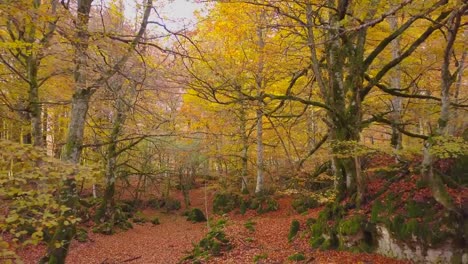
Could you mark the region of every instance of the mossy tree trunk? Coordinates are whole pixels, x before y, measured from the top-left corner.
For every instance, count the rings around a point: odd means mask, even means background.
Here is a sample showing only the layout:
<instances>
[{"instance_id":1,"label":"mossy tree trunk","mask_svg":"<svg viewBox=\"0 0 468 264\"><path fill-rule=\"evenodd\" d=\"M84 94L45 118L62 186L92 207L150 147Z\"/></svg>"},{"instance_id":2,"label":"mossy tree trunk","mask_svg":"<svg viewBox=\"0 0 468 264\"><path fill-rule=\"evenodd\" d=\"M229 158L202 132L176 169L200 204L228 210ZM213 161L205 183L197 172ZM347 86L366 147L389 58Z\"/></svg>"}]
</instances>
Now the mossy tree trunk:
<instances>
[{"instance_id":1,"label":"mossy tree trunk","mask_svg":"<svg viewBox=\"0 0 468 264\"><path fill-rule=\"evenodd\" d=\"M339 147L332 149L336 155L340 151L340 143L353 142L359 143L360 139L362 117L361 100L361 92L363 88L364 76L364 52L367 29L363 28L357 31L346 34L342 34L343 29L341 23L348 9L348 2L340 2L338 6L340 12L330 11L329 18L329 23L330 27L327 32L326 49L326 57L328 82L322 90L326 103L332 109L328 111L330 131L330 139ZM338 190L338 199L342 199L347 196L354 197L354 201L358 206L362 201L365 194L365 184L361 172L360 157L355 154L353 150L345 150L347 153L333 157L333 161ZM372 17L375 10L370 9L368 15ZM329 6L334 6L336 1L329 1Z\"/></svg>"},{"instance_id":2,"label":"mossy tree trunk","mask_svg":"<svg viewBox=\"0 0 468 264\"><path fill-rule=\"evenodd\" d=\"M392 114L391 118L393 123L392 125L391 144L396 153L402 149L402 133L398 129L399 124L401 123L403 102L401 97L397 96L394 96L391 101L391 106ZM391 73L390 80L391 88L400 91L401 89L401 69L400 65L396 65ZM395 59L399 57L401 53L400 42L400 37L397 37L392 41L391 46L391 58ZM389 16L388 20L390 27L391 31L396 31L398 28L398 17L396 14ZM397 153L397 160L400 159Z\"/></svg>"},{"instance_id":3,"label":"mossy tree trunk","mask_svg":"<svg viewBox=\"0 0 468 264\"><path fill-rule=\"evenodd\" d=\"M74 43L75 51L75 68L74 72L75 88L75 92L72 99L70 122L65 146L62 155L63 160L78 164L80 159L84 130L85 121L89 106L89 101L93 92L87 86L86 70L88 56L87 52L89 43L89 35L88 31L89 17L93 0L80 0L77 2L76 29L76 42ZM69 245L76 232L74 225L65 225L65 219L61 219L55 231L55 234L49 243L46 255L43 259L44 263L64 263L68 252ZM78 200L75 185L75 179L71 177L65 181L64 193L62 203L70 209L67 213L73 213L76 209ZM58 244L64 244L57 248Z\"/></svg>"},{"instance_id":4,"label":"mossy tree trunk","mask_svg":"<svg viewBox=\"0 0 468 264\"><path fill-rule=\"evenodd\" d=\"M109 143L107 148L106 157L105 182L105 191L101 205L96 215L96 220L101 223L107 222L112 226L114 225L115 215L115 202L114 198L115 192L115 183L117 179L117 173L118 169L117 162L119 154L121 153L118 149L119 138L122 133L126 118L126 112L128 111L128 107L131 103L124 100L125 93L122 82L121 80L114 80L111 85L108 86L113 94L115 95L115 101L116 101L114 110L112 114L112 129L109 138Z\"/></svg>"}]
</instances>

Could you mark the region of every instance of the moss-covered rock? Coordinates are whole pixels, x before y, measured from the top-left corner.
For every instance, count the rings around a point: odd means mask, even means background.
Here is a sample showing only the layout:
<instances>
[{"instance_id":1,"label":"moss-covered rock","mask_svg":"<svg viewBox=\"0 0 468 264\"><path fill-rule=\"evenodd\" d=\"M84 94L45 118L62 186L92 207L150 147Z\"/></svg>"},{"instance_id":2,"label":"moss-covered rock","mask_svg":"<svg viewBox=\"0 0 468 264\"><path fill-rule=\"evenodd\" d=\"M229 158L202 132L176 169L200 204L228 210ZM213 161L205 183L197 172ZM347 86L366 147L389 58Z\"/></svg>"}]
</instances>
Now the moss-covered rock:
<instances>
[{"instance_id":1,"label":"moss-covered rock","mask_svg":"<svg viewBox=\"0 0 468 264\"><path fill-rule=\"evenodd\" d=\"M309 243L311 247L316 249L320 248L323 243L325 242L325 238L323 236L319 236L317 237L313 237L311 238Z\"/></svg>"},{"instance_id":2,"label":"moss-covered rock","mask_svg":"<svg viewBox=\"0 0 468 264\"><path fill-rule=\"evenodd\" d=\"M211 256L218 256L224 251L230 250L232 247L232 245L224 232L224 228L226 221L222 219L213 225L211 229L203 239L201 239L199 243L194 245L193 249L188 256L184 257L183 260L190 261L193 263L200 263L205 260Z\"/></svg>"},{"instance_id":3,"label":"moss-covered rock","mask_svg":"<svg viewBox=\"0 0 468 264\"><path fill-rule=\"evenodd\" d=\"M192 208L194 209L190 210L187 216L187 221L190 221L194 223L197 222L203 222L207 221L206 217L205 216L201 210L197 208Z\"/></svg>"},{"instance_id":4,"label":"moss-covered rock","mask_svg":"<svg viewBox=\"0 0 468 264\"><path fill-rule=\"evenodd\" d=\"M340 222L338 228L338 233L341 235L345 236L349 236L357 234L358 232L362 230L365 222L365 217L362 215L358 214L350 217L341 221Z\"/></svg>"},{"instance_id":5,"label":"moss-covered rock","mask_svg":"<svg viewBox=\"0 0 468 264\"><path fill-rule=\"evenodd\" d=\"M213 204L213 212L217 214L222 214L230 212L239 206L241 201L240 197L236 194L228 193L216 193L214 197Z\"/></svg>"}]
</instances>

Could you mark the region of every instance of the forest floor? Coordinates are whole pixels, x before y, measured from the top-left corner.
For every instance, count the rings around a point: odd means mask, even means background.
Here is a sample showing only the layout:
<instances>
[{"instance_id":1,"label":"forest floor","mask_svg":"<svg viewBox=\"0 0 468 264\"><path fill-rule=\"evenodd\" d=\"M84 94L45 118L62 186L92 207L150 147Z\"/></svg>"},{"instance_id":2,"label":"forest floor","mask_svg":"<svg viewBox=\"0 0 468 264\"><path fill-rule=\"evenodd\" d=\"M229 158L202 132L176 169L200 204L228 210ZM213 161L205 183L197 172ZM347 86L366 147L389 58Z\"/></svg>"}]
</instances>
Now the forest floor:
<instances>
[{"instance_id":1,"label":"forest floor","mask_svg":"<svg viewBox=\"0 0 468 264\"><path fill-rule=\"evenodd\" d=\"M307 218L315 218L318 214L320 207L300 215L292 210L290 197L279 198L280 209L277 211L259 215L254 211L249 211L244 215L233 213L227 214L228 222L225 230L234 245L233 249L216 258L211 258L207 263L254 263L255 256L264 256L258 263L288 263L288 256L301 251L307 259L301 263L410 263L404 261L396 260L373 254L367 254L336 251L322 251L310 249L307 238L300 235L289 244L287 237L292 219L300 220L302 230ZM134 224L134 228L109 236L89 232L89 241L84 243L73 241L66 262L70 264L111 264L122 263L139 264L178 263L192 248L192 243L196 243L203 237L207 230L207 223L190 223L182 214L183 208L179 212L171 213L164 213L153 210L142 211L147 218L159 217L161 224L156 226L150 223ZM190 192L191 206L203 209L211 208L211 204L205 205L205 194L204 189L195 189ZM43 248L34 247L19 252L25 263L36 263L43 252ZM244 226L247 221L255 222L254 231L250 231ZM207 201L212 201L213 192L209 192Z\"/></svg>"}]
</instances>

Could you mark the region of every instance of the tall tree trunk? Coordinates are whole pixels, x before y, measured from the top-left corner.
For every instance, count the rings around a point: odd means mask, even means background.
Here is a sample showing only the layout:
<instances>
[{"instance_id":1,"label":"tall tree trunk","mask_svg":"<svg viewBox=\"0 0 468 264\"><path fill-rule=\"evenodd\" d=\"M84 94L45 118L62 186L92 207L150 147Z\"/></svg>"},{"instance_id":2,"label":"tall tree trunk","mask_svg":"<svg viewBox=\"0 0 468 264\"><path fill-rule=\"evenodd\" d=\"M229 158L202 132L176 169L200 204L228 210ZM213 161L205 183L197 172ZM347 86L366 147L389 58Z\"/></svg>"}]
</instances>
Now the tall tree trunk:
<instances>
[{"instance_id":1,"label":"tall tree trunk","mask_svg":"<svg viewBox=\"0 0 468 264\"><path fill-rule=\"evenodd\" d=\"M43 142L42 114L40 102L39 97L38 74L38 62L36 56L35 51L31 51L31 53L27 59L27 76L29 83L29 107L28 111L30 116L32 141L34 146L42 147L44 145Z\"/></svg>"},{"instance_id":2,"label":"tall tree trunk","mask_svg":"<svg viewBox=\"0 0 468 264\"><path fill-rule=\"evenodd\" d=\"M263 191L264 187L264 156L263 135L263 110L261 109L257 109L257 176L255 193L259 193Z\"/></svg>"},{"instance_id":3,"label":"tall tree trunk","mask_svg":"<svg viewBox=\"0 0 468 264\"><path fill-rule=\"evenodd\" d=\"M392 113L392 120L393 124L392 126L391 145L393 149L397 152L402 149L402 135L398 128L399 124L401 123L402 107L402 97L394 96L391 101ZM399 91L401 88L401 70L399 64L395 66L393 71L390 76L392 89L396 89ZM392 60L398 58L401 52L400 43L400 37L397 37L392 41L391 46ZM396 14L389 16L390 29L395 32L398 28L398 18ZM398 154L396 159L399 159Z\"/></svg>"},{"instance_id":4,"label":"tall tree trunk","mask_svg":"<svg viewBox=\"0 0 468 264\"><path fill-rule=\"evenodd\" d=\"M260 21L257 31L259 58L255 80L257 90L258 102L256 116L257 114L257 179L256 184L255 193L261 193L264 189L264 157L263 134L263 103L262 94L263 96L265 82L263 74L264 68L264 56L265 40L264 38L265 30L263 26L265 18L265 10L260 15Z\"/></svg>"},{"instance_id":5,"label":"tall tree trunk","mask_svg":"<svg viewBox=\"0 0 468 264\"><path fill-rule=\"evenodd\" d=\"M106 222L113 226L115 221L115 202L114 198L117 167L117 159L119 155L118 146L118 140L123 128L124 123L125 123L127 107L121 92L122 87L118 87L115 92L117 94L116 105L114 111L112 122L112 130L109 139L109 144L107 148L106 158L105 183L106 187L102 203L96 215L97 220L102 223Z\"/></svg>"},{"instance_id":6,"label":"tall tree trunk","mask_svg":"<svg viewBox=\"0 0 468 264\"><path fill-rule=\"evenodd\" d=\"M243 193L248 192L248 147L249 147L247 127L247 117L246 112L245 101L241 99L240 116L240 129L242 149L241 152L241 190ZM242 98L242 94L241 92L241 96Z\"/></svg>"},{"instance_id":7,"label":"tall tree trunk","mask_svg":"<svg viewBox=\"0 0 468 264\"><path fill-rule=\"evenodd\" d=\"M66 143L62 155L63 160L78 164L80 160L81 150L83 139L85 121L89 106L89 101L93 92L87 86L86 70L87 62L87 53L89 42L89 35L88 31L89 17L93 0L78 0L77 5L77 16L75 22L76 28L75 59L74 82L75 80L75 91L72 99L70 121ZM65 259L67 255L70 243L75 234L75 226L70 224L66 225L63 220L61 220L52 239L49 243L47 253L41 261L43 263L60 264L65 263ZM78 202L78 197L76 191L76 185L74 175L70 175L65 184L62 200L63 204L69 208L66 214L72 214L76 213L76 205ZM64 244L58 248L56 244Z\"/></svg>"}]
</instances>

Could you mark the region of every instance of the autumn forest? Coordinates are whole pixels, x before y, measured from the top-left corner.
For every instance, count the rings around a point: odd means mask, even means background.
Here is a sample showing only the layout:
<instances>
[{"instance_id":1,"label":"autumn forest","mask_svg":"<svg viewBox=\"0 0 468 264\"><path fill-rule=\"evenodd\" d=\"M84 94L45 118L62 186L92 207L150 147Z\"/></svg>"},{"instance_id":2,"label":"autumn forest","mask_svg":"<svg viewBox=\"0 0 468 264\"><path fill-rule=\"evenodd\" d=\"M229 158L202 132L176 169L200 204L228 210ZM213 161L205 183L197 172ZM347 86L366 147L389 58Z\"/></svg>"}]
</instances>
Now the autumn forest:
<instances>
[{"instance_id":1,"label":"autumn forest","mask_svg":"<svg viewBox=\"0 0 468 264\"><path fill-rule=\"evenodd\" d=\"M467 0L238 0L234 1L78 0L0 0L0 263L98 264L133 263L468 263L468 18ZM194 9L191 17L175 18L175 14Z\"/></svg>"}]
</instances>

